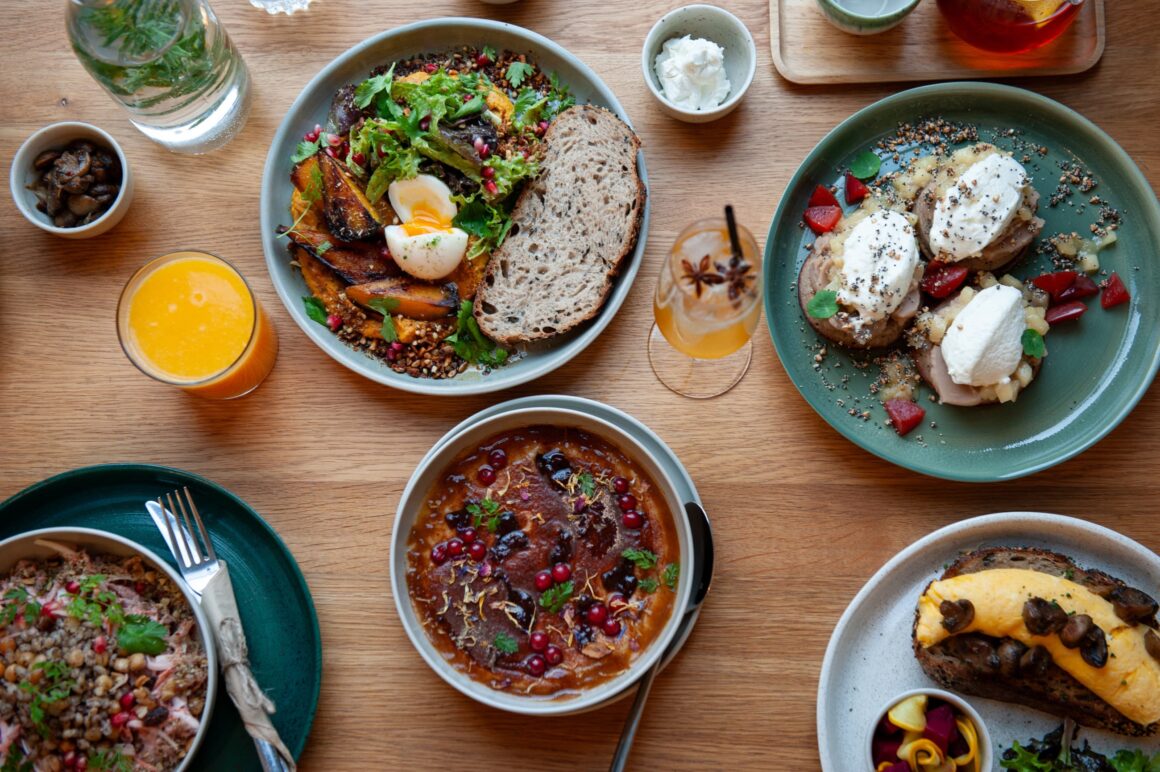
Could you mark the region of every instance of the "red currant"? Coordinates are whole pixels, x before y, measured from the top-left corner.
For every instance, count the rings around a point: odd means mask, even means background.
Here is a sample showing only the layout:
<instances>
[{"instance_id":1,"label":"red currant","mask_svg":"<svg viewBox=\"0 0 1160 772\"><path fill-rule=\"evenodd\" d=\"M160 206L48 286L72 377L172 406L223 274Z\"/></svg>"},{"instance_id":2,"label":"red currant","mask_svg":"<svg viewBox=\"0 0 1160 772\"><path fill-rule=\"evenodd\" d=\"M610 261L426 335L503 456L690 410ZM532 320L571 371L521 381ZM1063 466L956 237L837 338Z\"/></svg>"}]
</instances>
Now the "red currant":
<instances>
[{"instance_id":1,"label":"red currant","mask_svg":"<svg viewBox=\"0 0 1160 772\"><path fill-rule=\"evenodd\" d=\"M464 550L464 542L458 538L452 538L447 543L447 553L452 557L460 556Z\"/></svg>"},{"instance_id":2,"label":"red currant","mask_svg":"<svg viewBox=\"0 0 1160 772\"><path fill-rule=\"evenodd\" d=\"M608 611L606 606L602 603L595 603L587 609L585 616L588 622L595 626L603 625L608 618Z\"/></svg>"},{"instance_id":3,"label":"red currant","mask_svg":"<svg viewBox=\"0 0 1160 772\"><path fill-rule=\"evenodd\" d=\"M605 634L610 637L615 637L620 634L622 625L618 620L611 618L607 618L602 626L602 629Z\"/></svg>"},{"instance_id":4,"label":"red currant","mask_svg":"<svg viewBox=\"0 0 1160 772\"><path fill-rule=\"evenodd\" d=\"M536 589L541 592L548 590L552 586L553 580L551 571L547 570L542 570L535 575L534 582Z\"/></svg>"},{"instance_id":5,"label":"red currant","mask_svg":"<svg viewBox=\"0 0 1160 772\"><path fill-rule=\"evenodd\" d=\"M557 645L548 645L544 653L544 656L548 664L554 666L560 664L563 659L563 652Z\"/></svg>"},{"instance_id":6,"label":"red currant","mask_svg":"<svg viewBox=\"0 0 1160 772\"><path fill-rule=\"evenodd\" d=\"M629 493L630 487L629 481L623 477L614 477L612 481L613 490L619 495L623 495Z\"/></svg>"},{"instance_id":7,"label":"red currant","mask_svg":"<svg viewBox=\"0 0 1160 772\"><path fill-rule=\"evenodd\" d=\"M527 659L527 666L530 673L534 676L542 676L546 669L546 661L544 657L538 654L535 654Z\"/></svg>"},{"instance_id":8,"label":"red currant","mask_svg":"<svg viewBox=\"0 0 1160 772\"><path fill-rule=\"evenodd\" d=\"M547 634L543 632L538 631L531 633L529 641L530 648L536 652L543 652L549 647L549 639Z\"/></svg>"},{"instance_id":9,"label":"red currant","mask_svg":"<svg viewBox=\"0 0 1160 772\"><path fill-rule=\"evenodd\" d=\"M482 561L486 555L487 551L486 545L481 541L473 541L468 546L468 553L470 558L474 561Z\"/></svg>"},{"instance_id":10,"label":"red currant","mask_svg":"<svg viewBox=\"0 0 1160 772\"><path fill-rule=\"evenodd\" d=\"M562 583L568 580L571 576L571 570L569 565L565 563L556 563L551 570L551 576L557 583Z\"/></svg>"},{"instance_id":11,"label":"red currant","mask_svg":"<svg viewBox=\"0 0 1160 772\"><path fill-rule=\"evenodd\" d=\"M622 520L625 527L631 530L639 530L643 525L644 519L642 514L636 510L630 510L623 513Z\"/></svg>"}]
</instances>

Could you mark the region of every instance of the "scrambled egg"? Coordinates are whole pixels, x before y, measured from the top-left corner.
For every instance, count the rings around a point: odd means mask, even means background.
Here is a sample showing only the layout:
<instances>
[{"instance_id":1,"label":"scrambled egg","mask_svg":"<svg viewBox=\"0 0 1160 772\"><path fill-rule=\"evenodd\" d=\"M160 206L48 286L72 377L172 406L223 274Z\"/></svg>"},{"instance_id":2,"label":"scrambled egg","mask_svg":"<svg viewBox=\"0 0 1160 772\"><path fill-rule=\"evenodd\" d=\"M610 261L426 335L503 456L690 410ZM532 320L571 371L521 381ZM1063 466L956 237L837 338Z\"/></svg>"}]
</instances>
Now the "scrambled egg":
<instances>
[{"instance_id":1,"label":"scrambled egg","mask_svg":"<svg viewBox=\"0 0 1160 772\"><path fill-rule=\"evenodd\" d=\"M1111 603L1077 583L1041 572L1023 569L994 569L933 582L919 601L916 639L926 649L951 635L942 627L941 601L969 600L975 608L974 620L961 633L975 632L999 638L1010 637L1030 646L1041 645L1049 650L1056 664L1129 719L1143 725L1160 720L1160 663L1146 652L1144 636L1149 628L1143 625L1130 626L1117 617ZM1022 621L1023 605L1033 596L1055 602L1067 612L1087 614L1106 633L1109 655L1105 667L1094 668L1083 660L1079 649L1066 649L1057 634L1033 636Z\"/></svg>"}]
</instances>

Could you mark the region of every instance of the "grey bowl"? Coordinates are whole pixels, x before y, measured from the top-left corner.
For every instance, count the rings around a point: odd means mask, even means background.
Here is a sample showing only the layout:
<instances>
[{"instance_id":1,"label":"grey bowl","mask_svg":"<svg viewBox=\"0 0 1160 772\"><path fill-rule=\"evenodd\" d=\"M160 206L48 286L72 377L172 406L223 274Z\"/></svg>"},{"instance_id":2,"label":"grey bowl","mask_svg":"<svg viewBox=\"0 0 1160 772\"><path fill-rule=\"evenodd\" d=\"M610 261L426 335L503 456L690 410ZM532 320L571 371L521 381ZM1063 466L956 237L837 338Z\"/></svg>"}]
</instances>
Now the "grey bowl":
<instances>
[{"instance_id":1,"label":"grey bowl","mask_svg":"<svg viewBox=\"0 0 1160 772\"><path fill-rule=\"evenodd\" d=\"M310 294L300 275L291 267L284 239L276 238L276 226L289 224L291 154L305 131L325 122L333 93L342 85L364 79L374 67L414 54L443 51L466 45L489 45L528 54L538 66L557 73L579 102L587 102L608 108L631 126L628 116L614 94L590 68L562 47L541 35L511 24L472 18L441 18L405 25L373 36L342 53L311 80L290 107L271 144L263 174L261 194L261 229L265 258L272 282L289 314L308 337L333 359L371 380L406 391L437 395L463 395L493 392L531 381L556 369L583 351L608 325L627 296L641 264L647 238L649 207L647 200L636 247L620 273L599 315L574 332L529 348L525 357L485 375L471 370L447 380L417 379L393 371L384 363L347 346L323 326L307 318L301 297ZM638 157L640 176L648 188L643 152Z\"/></svg>"}]
</instances>

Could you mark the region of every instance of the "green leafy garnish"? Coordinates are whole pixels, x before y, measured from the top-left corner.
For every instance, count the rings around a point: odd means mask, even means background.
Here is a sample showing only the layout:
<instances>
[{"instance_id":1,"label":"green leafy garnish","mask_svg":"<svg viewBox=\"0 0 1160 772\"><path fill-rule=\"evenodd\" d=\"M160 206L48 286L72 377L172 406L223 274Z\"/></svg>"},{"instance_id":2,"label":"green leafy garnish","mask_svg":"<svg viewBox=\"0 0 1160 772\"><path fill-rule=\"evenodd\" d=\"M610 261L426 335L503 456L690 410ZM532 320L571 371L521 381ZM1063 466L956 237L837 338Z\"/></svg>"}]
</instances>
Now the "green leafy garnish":
<instances>
[{"instance_id":1,"label":"green leafy garnish","mask_svg":"<svg viewBox=\"0 0 1160 772\"><path fill-rule=\"evenodd\" d=\"M321 170L317 164L311 169L310 181L307 187L301 194L301 198L307 205L295 220L290 227L278 235L278 237L286 236L293 231L306 215L322 197L322 187L323 183Z\"/></svg>"},{"instance_id":2,"label":"green leafy garnish","mask_svg":"<svg viewBox=\"0 0 1160 772\"><path fill-rule=\"evenodd\" d=\"M4 625L8 625L15 621L16 618L25 612L25 607L28 596L28 591L20 587L11 589L5 593L4 598L6 602L0 615L0 624Z\"/></svg>"},{"instance_id":3,"label":"green leafy garnish","mask_svg":"<svg viewBox=\"0 0 1160 772\"><path fill-rule=\"evenodd\" d=\"M131 761L119 751L108 748L88 757L88 764L87 769L91 772L133 772L134 767Z\"/></svg>"},{"instance_id":4,"label":"green leafy garnish","mask_svg":"<svg viewBox=\"0 0 1160 772\"><path fill-rule=\"evenodd\" d=\"M577 484L582 494L589 500L594 498L596 490L596 483L592 474L586 471L577 474Z\"/></svg>"},{"instance_id":5,"label":"green leafy garnish","mask_svg":"<svg viewBox=\"0 0 1160 772\"><path fill-rule=\"evenodd\" d=\"M500 504L490 498L486 498L478 504L471 503L466 506L466 511L473 517L473 527L478 528L485 526L493 533L498 526L500 518Z\"/></svg>"},{"instance_id":6,"label":"green leafy garnish","mask_svg":"<svg viewBox=\"0 0 1160 772\"><path fill-rule=\"evenodd\" d=\"M383 315L383 320L381 328L381 333L384 341L388 343L394 342L398 340L398 334L391 314L398 308L399 302L398 298L374 298L366 302L367 306Z\"/></svg>"},{"instance_id":7,"label":"green leafy garnish","mask_svg":"<svg viewBox=\"0 0 1160 772\"><path fill-rule=\"evenodd\" d=\"M484 45L481 51L482 55L489 59L491 62L495 62L498 59L496 50L490 45Z\"/></svg>"},{"instance_id":8,"label":"green leafy garnish","mask_svg":"<svg viewBox=\"0 0 1160 772\"><path fill-rule=\"evenodd\" d=\"M452 120L457 120L476 113L482 112L485 106L485 102L482 95L476 94L466 101L451 114Z\"/></svg>"},{"instance_id":9,"label":"green leafy garnish","mask_svg":"<svg viewBox=\"0 0 1160 772\"><path fill-rule=\"evenodd\" d=\"M876 154L871 151L864 151L854 158L850 166L850 171L852 175L860 180L867 180L875 178L878 174L881 168L881 160Z\"/></svg>"},{"instance_id":10,"label":"green leafy garnish","mask_svg":"<svg viewBox=\"0 0 1160 772\"><path fill-rule=\"evenodd\" d=\"M679 578L680 566L676 561L668 564L662 573L662 579L665 585L671 590L675 590Z\"/></svg>"},{"instance_id":11,"label":"green leafy garnish","mask_svg":"<svg viewBox=\"0 0 1160 772\"><path fill-rule=\"evenodd\" d=\"M573 592L573 580L568 580L550 588L542 593L539 600L541 606L551 613L558 613L564 606L571 597Z\"/></svg>"},{"instance_id":12,"label":"green leafy garnish","mask_svg":"<svg viewBox=\"0 0 1160 772\"><path fill-rule=\"evenodd\" d=\"M18 685L19 689L29 694L31 698L29 702L29 716L37 730L44 738L50 734L45 722L46 708L69 697L75 684L72 680L64 680L71 670L65 663L46 660L33 665L33 669L41 670L43 674L38 683L34 684L30 680L21 681Z\"/></svg>"},{"instance_id":13,"label":"green leafy garnish","mask_svg":"<svg viewBox=\"0 0 1160 772\"><path fill-rule=\"evenodd\" d=\"M165 625L141 615L128 615L116 634L118 646L130 653L142 653L154 656L161 654L166 648L166 639L169 634L169 630Z\"/></svg>"},{"instance_id":14,"label":"green leafy garnish","mask_svg":"<svg viewBox=\"0 0 1160 772\"><path fill-rule=\"evenodd\" d=\"M505 74L505 78L513 88L519 88L525 80L534 73L535 67L529 64L518 61L513 61L509 65Z\"/></svg>"},{"instance_id":15,"label":"green leafy garnish","mask_svg":"<svg viewBox=\"0 0 1160 772\"><path fill-rule=\"evenodd\" d=\"M1109 761L1117 772L1160 772L1160 752L1150 757L1145 755L1143 750L1118 750Z\"/></svg>"},{"instance_id":16,"label":"green leafy garnish","mask_svg":"<svg viewBox=\"0 0 1160 772\"><path fill-rule=\"evenodd\" d=\"M292 163L296 165L316 154L320 148L321 144L321 139L311 142L304 140L298 143L294 152L291 157Z\"/></svg>"},{"instance_id":17,"label":"green leafy garnish","mask_svg":"<svg viewBox=\"0 0 1160 772\"><path fill-rule=\"evenodd\" d=\"M322 301L316 297L312 296L303 296L302 298L308 318L324 326L328 326L328 313Z\"/></svg>"},{"instance_id":18,"label":"green leafy garnish","mask_svg":"<svg viewBox=\"0 0 1160 772\"><path fill-rule=\"evenodd\" d=\"M473 315L473 301L464 299L461 303L457 318L457 331L444 340L453 344L456 354L467 362L491 368L499 367L507 360L508 352L484 336Z\"/></svg>"},{"instance_id":19,"label":"green leafy garnish","mask_svg":"<svg viewBox=\"0 0 1160 772\"><path fill-rule=\"evenodd\" d=\"M1044 357L1046 353L1045 344L1043 337L1038 331L1029 328L1024 330L1021 337L1022 346L1024 354L1030 357L1036 358L1040 358Z\"/></svg>"},{"instance_id":20,"label":"green leafy garnish","mask_svg":"<svg viewBox=\"0 0 1160 772\"><path fill-rule=\"evenodd\" d=\"M648 550L633 548L629 548L622 551L622 556L632 562L639 568L646 570L650 569L656 566L657 562L657 558L656 554Z\"/></svg>"},{"instance_id":21,"label":"green leafy garnish","mask_svg":"<svg viewBox=\"0 0 1160 772\"><path fill-rule=\"evenodd\" d=\"M646 578L639 580L638 587L648 594L652 594L658 589L659 585L656 579L650 578Z\"/></svg>"},{"instance_id":22,"label":"green leafy garnish","mask_svg":"<svg viewBox=\"0 0 1160 772\"><path fill-rule=\"evenodd\" d=\"M808 302L806 306L807 314L813 318L824 319L832 317L838 312L837 297L837 293L832 290L820 290Z\"/></svg>"},{"instance_id":23,"label":"green leafy garnish","mask_svg":"<svg viewBox=\"0 0 1160 772\"><path fill-rule=\"evenodd\" d=\"M453 219L452 224L476 238L468 249L467 258L474 259L491 252L502 243L511 227L511 219L502 207L485 202L482 198L473 198L460 204L458 211Z\"/></svg>"},{"instance_id":24,"label":"green leafy garnish","mask_svg":"<svg viewBox=\"0 0 1160 772\"><path fill-rule=\"evenodd\" d=\"M506 633L500 632L495 637L493 644L496 649L503 654L508 655L517 653L519 648L518 644L514 638Z\"/></svg>"},{"instance_id":25,"label":"green leafy garnish","mask_svg":"<svg viewBox=\"0 0 1160 772\"><path fill-rule=\"evenodd\" d=\"M4 761L3 765L0 765L0 772L35 772L34 766L27 758L19 743L13 743L9 748L8 753Z\"/></svg>"},{"instance_id":26,"label":"green leafy garnish","mask_svg":"<svg viewBox=\"0 0 1160 772\"><path fill-rule=\"evenodd\" d=\"M354 105L360 109L366 109L378 95L385 93L389 98L391 91L395 66L394 63L386 73L369 78L358 85L355 90L354 99Z\"/></svg>"}]
</instances>

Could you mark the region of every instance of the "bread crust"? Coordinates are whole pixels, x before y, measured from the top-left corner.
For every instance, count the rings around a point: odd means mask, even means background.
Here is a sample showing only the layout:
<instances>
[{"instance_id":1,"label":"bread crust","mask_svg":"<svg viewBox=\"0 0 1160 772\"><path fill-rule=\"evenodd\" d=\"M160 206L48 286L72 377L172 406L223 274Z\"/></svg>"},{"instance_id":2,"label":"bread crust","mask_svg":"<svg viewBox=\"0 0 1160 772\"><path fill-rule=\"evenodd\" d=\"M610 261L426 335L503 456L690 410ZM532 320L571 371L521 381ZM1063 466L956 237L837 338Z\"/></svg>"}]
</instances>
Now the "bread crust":
<instances>
[{"instance_id":1,"label":"bread crust","mask_svg":"<svg viewBox=\"0 0 1160 772\"><path fill-rule=\"evenodd\" d=\"M923 671L943 688L962 693L1019 704L1063 718L1070 718L1080 725L1107 730L1129 736L1152 736L1160 732L1160 721L1145 726L1130 720L1053 662L1042 676L1005 675L1000 671L996 651L999 640L977 633L953 635L927 649L917 641L917 611L912 636L914 653ZM1124 582L1101 571L1083 568L1064 555L1032 547L991 547L969 553L954 561L942 574L941 579L998 568L1022 568L1067 578L1084 586L1102 598L1119 588L1128 588ZM1154 616L1142 623L1155 628L1158 622Z\"/></svg>"}]
</instances>

